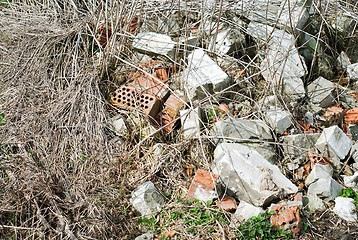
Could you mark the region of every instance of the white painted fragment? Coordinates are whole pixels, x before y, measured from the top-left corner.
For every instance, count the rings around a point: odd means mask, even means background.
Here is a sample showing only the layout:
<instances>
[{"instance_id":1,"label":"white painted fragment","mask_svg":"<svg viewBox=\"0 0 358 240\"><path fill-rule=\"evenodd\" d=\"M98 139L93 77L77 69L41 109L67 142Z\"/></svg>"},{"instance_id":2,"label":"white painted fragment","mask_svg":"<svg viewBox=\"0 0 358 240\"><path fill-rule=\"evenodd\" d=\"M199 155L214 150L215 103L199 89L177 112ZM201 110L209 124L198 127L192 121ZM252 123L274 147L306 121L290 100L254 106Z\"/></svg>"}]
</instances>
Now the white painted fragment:
<instances>
[{"instance_id":1,"label":"white painted fragment","mask_svg":"<svg viewBox=\"0 0 358 240\"><path fill-rule=\"evenodd\" d=\"M351 198L337 197L335 200L335 206L333 210L338 216L347 221L356 222L357 220L357 216L356 207L354 203L352 202L355 201Z\"/></svg>"}]
</instances>

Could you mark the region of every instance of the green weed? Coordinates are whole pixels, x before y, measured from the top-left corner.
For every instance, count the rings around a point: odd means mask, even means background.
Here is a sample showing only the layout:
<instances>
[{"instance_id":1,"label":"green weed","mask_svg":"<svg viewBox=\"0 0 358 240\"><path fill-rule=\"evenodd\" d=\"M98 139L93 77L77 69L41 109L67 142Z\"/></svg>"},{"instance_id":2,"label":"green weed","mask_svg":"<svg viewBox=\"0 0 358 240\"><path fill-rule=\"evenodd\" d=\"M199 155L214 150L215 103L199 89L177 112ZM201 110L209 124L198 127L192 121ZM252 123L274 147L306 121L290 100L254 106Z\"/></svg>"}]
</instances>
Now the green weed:
<instances>
[{"instance_id":1,"label":"green weed","mask_svg":"<svg viewBox=\"0 0 358 240\"><path fill-rule=\"evenodd\" d=\"M343 190L341 196L343 197L350 198L354 199L353 203L355 204L357 211L358 209L358 193L351 188L347 188Z\"/></svg>"},{"instance_id":2,"label":"green weed","mask_svg":"<svg viewBox=\"0 0 358 240\"><path fill-rule=\"evenodd\" d=\"M3 113L1 113L0 116L0 126L1 126L6 124L5 118Z\"/></svg>"},{"instance_id":3,"label":"green weed","mask_svg":"<svg viewBox=\"0 0 358 240\"><path fill-rule=\"evenodd\" d=\"M273 213L267 212L266 213L260 214L256 217L252 217L242 224L240 226L238 229L238 233L239 239L263 239L267 240L284 239L292 239L293 235L293 234L285 230L278 228L274 228L270 221L270 215Z\"/></svg>"}]
</instances>

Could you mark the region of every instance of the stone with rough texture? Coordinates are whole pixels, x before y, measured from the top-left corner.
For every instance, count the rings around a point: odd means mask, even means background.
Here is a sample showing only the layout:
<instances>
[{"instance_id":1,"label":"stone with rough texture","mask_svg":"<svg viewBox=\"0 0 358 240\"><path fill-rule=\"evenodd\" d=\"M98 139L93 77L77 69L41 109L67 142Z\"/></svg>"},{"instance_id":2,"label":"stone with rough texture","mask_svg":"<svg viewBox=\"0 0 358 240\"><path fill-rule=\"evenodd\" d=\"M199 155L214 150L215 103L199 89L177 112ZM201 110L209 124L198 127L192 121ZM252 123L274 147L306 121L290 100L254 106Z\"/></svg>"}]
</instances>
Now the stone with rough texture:
<instances>
[{"instance_id":1,"label":"stone with rough texture","mask_svg":"<svg viewBox=\"0 0 358 240\"><path fill-rule=\"evenodd\" d=\"M282 87L285 93L295 98L302 98L305 94L305 90L301 78L306 74L307 70L305 63L301 58L295 45L295 40L292 35L282 30L278 30L264 24L250 22L250 23L247 29L248 34L255 38L265 41L270 37L270 39L267 44L268 46L265 54L266 58L261 63L260 67L263 76L267 82L272 81L275 86L279 88Z\"/></svg>"},{"instance_id":2,"label":"stone with rough texture","mask_svg":"<svg viewBox=\"0 0 358 240\"><path fill-rule=\"evenodd\" d=\"M125 135L128 131L128 130L124 121L120 116L117 116L112 119L111 124L113 127L115 132L120 136L121 136Z\"/></svg>"},{"instance_id":3,"label":"stone with rough texture","mask_svg":"<svg viewBox=\"0 0 358 240\"><path fill-rule=\"evenodd\" d=\"M343 177L344 183L345 186L347 187L351 187L355 188L358 187L358 172L356 172L351 176L345 176Z\"/></svg>"},{"instance_id":4,"label":"stone with rough texture","mask_svg":"<svg viewBox=\"0 0 358 240\"><path fill-rule=\"evenodd\" d=\"M273 146L265 142L259 143L252 143L249 142L245 143L235 143L234 146L241 152L239 153L245 154L249 153L251 151L255 150L271 163L273 164L276 162L277 158L277 154Z\"/></svg>"},{"instance_id":5,"label":"stone with rough texture","mask_svg":"<svg viewBox=\"0 0 358 240\"><path fill-rule=\"evenodd\" d=\"M358 81L358 63L353 64L349 65L347 67L347 73L349 78L353 81Z\"/></svg>"},{"instance_id":6,"label":"stone with rough texture","mask_svg":"<svg viewBox=\"0 0 358 240\"><path fill-rule=\"evenodd\" d=\"M190 109L180 110L181 122L183 132L182 133L185 139L186 138L196 138L200 136L200 130L202 126L202 113L201 109L197 107L198 108L192 109Z\"/></svg>"},{"instance_id":7,"label":"stone with rough texture","mask_svg":"<svg viewBox=\"0 0 358 240\"><path fill-rule=\"evenodd\" d=\"M347 131L349 136L353 141L357 141L358 139L358 124L349 124L347 128Z\"/></svg>"},{"instance_id":8,"label":"stone with rough texture","mask_svg":"<svg viewBox=\"0 0 358 240\"><path fill-rule=\"evenodd\" d=\"M229 118L225 120L220 120L216 122L213 129L213 133L215 137L222 138L228 138L225 140L236 141L240 141L244 140L248 141L250 139L271 140L273 139L272 134L270 129L263 121L259 120L252 120L232 118Z\"/></svg>"},{"instance_id":9,"label":"stone with rough texture","mask_svg":"<svg viewBox=\"0 0 358 240\"><path fill-rule=\"evenodd\" d=\"M311 99L311 101L315 104L319 104L320 107L327 107L333 105L336 96L335 91L335 87L333 83L326 79L322 77L319 77L309 85L308 86L307 94Z\"/></svg>"},{"instance_id":10,"label":"stone with rough texture","mask_svg":"<svg viewBox=\"0 0 358 240\"><path fill-rule=\"evenodd\" d=\"M307 177L305 181L305 185L308 186L312 183L320 179L324 178L328 178L332 177L333 173L333 170L331 166L330 165L316 164L315 164L309 175Z\"/></svg>"},{"instance_id":11,"label":"stone with rough texture","mask_svg":"<svg viewBox=\"0 0 358 240\"><path fill-rule=\"evenodd\" d=\"M209 48L210 50L215 52L219 54L229 54L233 52L236 52L244 47L246 41L245 39L245 35L240 32L240 31L233 29L228 28L220 31L212 36L210 41Z\"/></svg>"},{"instance_id":12,"label":"stone with rough texture","mask_svg":"<svg viewBox=\"0 0 358 240\"><path fill-rule=\"evenodd\" d=\"M307 195L308 201L308 206L309 210L313 212L318 211L322 211L326 209L326 207L322 199L321 199L315 194L309 194Z\"/></svg>"},{"instance_id":13,"label":"stone with rough texture","mask_svg":"<svg viewBox=\"0 0 358 240\"><path fill-rule=\"evenodd\" d=\"M210 94L221 91L230 85L231 81L230 77L201 49L197 49L188 54L188 68L184 69L181 75L185 92L189 99L200 99L204 98Z\"/></svg>"},{"instance_id":14,"label":"stone with rough texture","mask_svg":"<svg viewBox=\"0 0 358 240\"><path fill-rule=\"evenodd\" d=\"M309 151L313 151L317 140L320 136L320 134L318 133L310 133L306 134L297 134L284 136L282 137L283 143L282 148L283 146L284 156L288 158L302 158L306 156L308 152Z\"/></svg>"},{"instance_id":15,"label":"stone with rough texture","mask_svg":"<svg viewBox=\"0 0 358 240\"><path fill-rule=\"evenodd\" d=\"M349 65L351 65L351 62L346 52L342 51L338 57L337 60L337 69L342 70L346 70Z\"/></svg>"},{"instance_id":16,"label":"stone with rough texture","mask_svg":"<svg viewBox=\"0 0 358 240\"><path fill-rule=\"evenodd\" d=\"M331 177L327 178L322 178L310 184L308 188L308 194L315 194L320 198L326 201L334 200L336 197L340 195L343 189L343 187Z\"/></svg>"},{"instance_id":17,"label":"stone with rough texture","mask_svg":"<svg viewBox=\"0 0 358 240\"><path fill-rule=\"evenodd\" d=\"M309 17L309 10L308 10L312 3L312 1L293 0L289 1L291 2L279 0L273 0L269 1L263 0L243 0L245 1L240 1L238 11L250 20L267 24L283 29L285 29L291 32L293 31L296 33L303 28Z\"/></svg>"},{"instance_id":18,"label":"stone with rough texture","mask_svg":"<svg viewBox=\"0 0 358 240\"><path fill-rule=\"evenodd\" d=\"M265 110L265 113L266 119L269 125L276 130L278 134L283 134L292 124L291 120L290 113L279 108L274 107L268 108L270 109Z\"/></svg>"},{"instance_id":19,"label":"stone with rough texture","mask_svg":"<svg viewBox=\"0 0 358 240\"><path fill-rule=\"evenodd\" d=\"M241 223L251 218L251 217L255 217L262 213L264 213L264 210L261 208L253 205L244 201L240 201L238 208L237 207L236 211L232 217L237 221L241 222Z\"/></svg>"},{"instance_id":20,"label":"stone with rough texture","mask_svg":"<svg viewBox=\"0 0 358 240\"><path fill-rule=\"evenodd\" d=\"M298 189L294 184L281 173L277 166L270 163L257 152L255 151L251 151L246 154L240 153L240 150L236 149L235 144L220 143L216 148L214 152L214 161L212 169L214 173L218 174L220 183L227 188L228 194L235 196L239 199L247 202L256 206L262 206L271 202L271 201L279 196L292 193L296 193Z\"/></svg>"},{"instance_id":21,"label":"stone with rough texture","mask_svg":"<svg viewBox=\"0 0 358 240\"><path fill-rule=\"evenodd\" d=\"M357 220L357 213L355 204L352 202L355 201L351 198L337 197L335 200L335 206L333 210L338 216L347 221L356 222Z\"/></svg>"},{"instance_id":22,"label":"stone with rough texture","mask_svg":"<svg viewBox=\"0 0 358 240\"><path fill-rule=\"evenodd\" d=\"M137 35L135 39L133 41L133 48L138 51L141 52L148 54L159 55L163 55L167 56L172 57L174 53L176 42L172 41L170 37L166 35L153 32L144 32L146 33L141 33Z\"/></svg>"},{"instance_id":23,"label":"stone with rough texture","mask_svg":"<svg viewBox=\"0 0 358 240\"><path fill-rule=\"evenodd\" d=\"M148 216L156 213L160 211L164 205L165 201L164 197L160 194L154 185L151 181L147 181L141 185L133 192L132 191L132 196L130 200L136 210L141 213L142 216Z\"/></svg>"},{"instance_id":24,"label":"stone with rough texture","mask_svg":"<svg viewBox=\"0 0 358 240\"><path fill-rule=\"evenodd\" d=\"M323 131L320 137L317 141L316 143L316 147L327 157L337 166L341 166L340 160L345 158L349 151L350 151L352 144L352 142L344 132L337 126L331 126L333 127L325 128Z\"/></svg>"}]
</instances>

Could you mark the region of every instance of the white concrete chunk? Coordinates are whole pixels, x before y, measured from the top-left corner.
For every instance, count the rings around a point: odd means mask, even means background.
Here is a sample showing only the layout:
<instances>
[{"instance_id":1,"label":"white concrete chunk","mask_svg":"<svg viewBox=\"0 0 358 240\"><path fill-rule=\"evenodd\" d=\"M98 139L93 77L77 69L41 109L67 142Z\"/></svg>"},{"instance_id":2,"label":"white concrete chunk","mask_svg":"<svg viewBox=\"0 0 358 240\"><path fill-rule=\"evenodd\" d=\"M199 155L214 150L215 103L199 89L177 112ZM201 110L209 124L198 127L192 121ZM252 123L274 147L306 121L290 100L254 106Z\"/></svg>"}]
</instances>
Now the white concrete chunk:
<instances>
[{"instance_id":1,"label":"white concrete chunk","mask_svg":"<svg viewBox=\"0 0 358 240\"><path fill-rule=\"evenodd\" d=\"M267 110L265 110L265 116L267 121L270 126L276 130L278 134L283 134L292 124L291 120L290 113L279 108L273 107L272 107Z\"/></svg>"},{"instance_id":2,"label":"white concrete chunk","mask_svg":"<svg viewBox=\"0 0 358 240\"><path fill-rule=\"evenodd\" d=\"M240 203L233 216L235 218L242 223L243 222L251 218L251 217L255 217L262 213L264 213L264 211L262 208L251 205L251 204L244 201L240 201Z\"/></svg>"},{"instance_id":3,"label":"white concrete chunk","mask_svg":"<svg viewBox=\"0 0 358 240\"><path fill-rule=\"evenodd\" d=\"M315 144L320 136L320 134L318 133L310 133L306 134L297 134L284 136L282 137L283 143L282 148L283 146L284 156L288 158L295 158L304 157L307 155L308 151L314 151Z\"/></svg>"},{"instance_id":4,"label":"white concrete chunk","mask_svg":"<svg viewBox=\"0 0 358 240\"><path fill-rule=\"evenodd\" d=\"M352 146L352 142L344 132L337 126L332 126L324 129L319 139L317 140L316 147L337 166L340 166L340 160L345 158Z\"/></svg>"},{"instance_id":5,"label":"white concrete chunk","mask_svg":"<svg viewBox=\"0 0 358 240\"><path fill-rule=\"evenodd\" d=\"M237 148L238 152L239 150L241 154L247 154L251 151L256 151L260 154L271 163L273 164L276 162L277 158L277 154L275 150L272 146L265 142L259 143L246 142L244 143L233 143L233 146ZM229 144L231 143L226 143Z\"/></svg>"},{"instance_id":6,"label":"white concrete chunk","mask_svg":"<svg viewBox=\"0 0 358 240\"><path fill-rule=\"evenodd\" d=\"M347 67L347 73L349 78L353 81L358 81L358 63L353 64L349 65Z\"/></svg>"},{"instance_id":7,"label":"white concrete chunk","mask_svg":"<svg viewBox=\"0 0 358 240\"><path fill-rule=\"evenodd\" d=\"M309 11L308 9L311 4L309 1L295 0L286 1L278 0L273 0L269 1L263 0L244 0L239 2L239 12L243 15L249 19L249 20L263 23L283 29L286 29L290 31L294 30L296 32L297 28L302 29L307 21L309 17Z\"/></svg>"},{"instance_id":8,"label":"white concrete chunk","mask_svg":"<svg viewBox=\"0 0 358 240\"><path fill-rule=\"evenodd\" d=\"M350 187L354 188L358 187L358 172L356 172L351 176L345 176L343 177L344 183L344 184L346 187Z\"/></svg>"},{"instance_id":9,"label":"white concrete chunk","mask_svg":"<svg viewBox=\"0 0 358 240\"><path fill-rule=\"evenodd\" d=\"M154 238L154 234L152 233L147 233L143 234L135 238L135 240L152 240Z\"/></svg>"},{"instance_id":10,"label":"white concrete chunk","mask_svg":"<svg viewBox=\"0 0 358 240\"><path fill-rule=\"evenodd\" d=\"M211 38L210 43L208 49L222 55L225 54L229 54L243 48L246 42L245 37L246 36L239 31L234 29L227 28L227 29L222 30L215 35L215 33Z\"/></svg>"},{"instance_id":11,"label":"white concrete chunk","mask_svg":"<svg viewBox=\"0 0 358 240\"><path fill-rule=\"evenodd\" d=\"M190 109L180 110L181 122L183 132L182 133L185 138L196 138L200 136L200 130L202 126L202 113L201 109L197 107L198 108L192 109Z\"/></svg>"},{"instance_id":12,"label":"white concrete chunk","mask_svg":"<svg viewBox=\"0 0 358 240\"><path fill-rule=\"evenodd\" d=\"M335 200L335 206L333 210L338 216L347 221L356 222L357 220L357 216L356 207L354 203L352 202L355 201L351 198L337 197Z\"/></svg>"},{"instance_id":13,"label":"white concrete chunk","mask_svg":"<svg viewBox=\"0 0 358 240\"><path fill-rule=\"evenodd\" d=\"M153 32L145 32L137 35L136 37L133 41L133 47L135 50L149 54L158 55L165 55L171 57L173 57L174 50L176 43L172 41L170 37L166 35Z\"/></svg>"},{"instance_id":14,"label":"white concrete chunk","mask_svg":"<svg viewBox=\"0 0 358 240\"><path fill-rule=\"evenodd\" d=\"M154 214L160 211L164 205L165 201L164 197L160 194L154 185L151 181L147 181L138 187L132 194L130 201L136 210L140 212L142 216L146 216Z\"/></svg>"},{"instance_id":15,"label":"white concrete chunk","mask_svg":"<svg viewBox=\"0 0 358 240\"><path fill-rule=\"evenodd\" d=\"M268 37L271 37L267 44L267 48L265 54L266 58L261 63L260 67L262 74L266 81L272 81L275 86L282 87L285 92L293 97L298 98L303 97L305 94L304 86L301 78L306 74L307 70L305 63L301 58L295 45L295 40L293 36L282 30L275 29L267 25L253 22L250 23L247 29L248 34L255 38L259 39L266 42Z\"/></svg>"},{"instance_id":16,"label":"white concrete chunk","mask_svg":"<svg viewBox=\"0 0 358 240\"><path fill-rule=\"evenodd\" d=\"M213 136L220 138L226 138L226 140L235 141L254 139L271 140L273 139L270 128L261 120L254 120L240 119L231 118L224 120L220 120L215 123L213 130Z\"/></svg>"},{"instance_id":17,"label":"white concrete chunk","mask_svg":"<svg viewBox=\"0 0 358 240\"><path fill-rule=\"evenodd\" d=\"M321 107L327 107L333 105L336 96L335 91L335 87L333 83L326 79L322 77L319 77L309 85L308 86L308 92L307 90L308 95L311 99L312 103L321 105L319 106Z\"/></svg>"},{"instance_id":18,"label":"white concrete chunk","mask_svg":"<svg viewBox=\"0 0 358 240\"><path fill-rule=\"evenodd\" d=\"M346 52L342 51L338 57L337 60L337 68L340 70L346 70L349 65L351 65L351 62Z\"/></svg>"},{"instance_id":19,"label":"white concrete chunk","mask_svg":"<svg viewBox=\"0 0 358 240\"><path fill-rule=\"evenodd\" d=\"M326 207L322 199L321 199L315 194L309 194L307 195L308 201L308 206L309 210L313 212L318 211L322 211L326 209Z\"/></svg>"},{"instance_id":20,"label":"white concrete chunk","mask_svg":"<svg viewBox=\"0 0 358 240\"><path fill-rule=\"evenodd\" d=\"M328 178L332 177L333 173L333 170L331 166L327 165L320 164L316 164L313 168L310 173L307 177L305 181L305 185L308 186L312 183L320 179L324 178Z\"/></svg>"},{"instance_id":21,"label":"white concrete chunk","mask_svg":"<svg viewBox=\"0 0 358 240\"><path fill-rule=\"evenodd\" d=\"M121 136L125 135L128 131L128 130L123 119L119 116L117 116L112 119L111 124L113 126L114 130L117 134Z\"/></svg>"},{"instance_id":22,"label":"white concrete chunk","mask_svg":"<svg viewBox=\"0 0 358 240\"><path fill-rule=\"evenodd\" d=\"M299 190L294 184L281 173L277 166L270 163L257 152L255 151L251 151L245 155L235 148L235 144L220 143L215 149L214 154L213 172L218 174L220 182L227 188L229 193L231 193L239 199L247 202L256 206L262 206L269 203L280 195L295 193Z\"/></svg>"},{"instance_id":23,"label":"white concrete chunk","mask_svg":"<svg viewBox=\"0 0 358 240\"><path fill-rule=\"evenodd\" d=\"M315 194L320 198L326 201L334 200L336 197L340 195L343 189L343 187L331 177L327 178L323 178L319 179L311 184L308 188L308 194Z\"/></svg>"},{"instance_id":24,"label":"white concrete chunk","mask_svg":"<svg viewBox=\"0 0 358 240\"><path fill-rule=\"evenodd\" d=\"M210 93L219 92L229 86L231 79L202 49L196 49L189 54L188 59L188 67L182 72L181 76L184 82L184 88L187 96L191 99L201 99L205 97Z\"/></svg>"}]
</instances>

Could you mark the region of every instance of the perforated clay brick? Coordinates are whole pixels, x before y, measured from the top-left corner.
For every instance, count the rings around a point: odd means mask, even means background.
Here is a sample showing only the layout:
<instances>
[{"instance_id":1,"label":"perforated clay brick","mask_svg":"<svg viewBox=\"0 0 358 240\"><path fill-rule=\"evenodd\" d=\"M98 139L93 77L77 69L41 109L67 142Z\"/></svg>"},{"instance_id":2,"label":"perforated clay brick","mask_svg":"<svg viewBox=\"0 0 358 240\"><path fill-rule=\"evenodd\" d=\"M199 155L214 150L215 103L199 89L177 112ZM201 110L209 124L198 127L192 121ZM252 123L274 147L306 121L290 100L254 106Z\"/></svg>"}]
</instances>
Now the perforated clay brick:
<instances>
[{"instance_id":1,"label":"perforated clay brick","mask_svg":"<svg viewBox=\"0 0 358 240\"><path fill-rule=\"evenodd\" d=\"M114 96L111 98L112 104L118 107L126 109L132 111L136 109L142 110L146 114L150 116L155 117L158 113L160 109L160 101L155 97L149 94L141 92L141 91L133 87L127 86L122 86L114 92Z\"/></svg>"}]
</instances>

